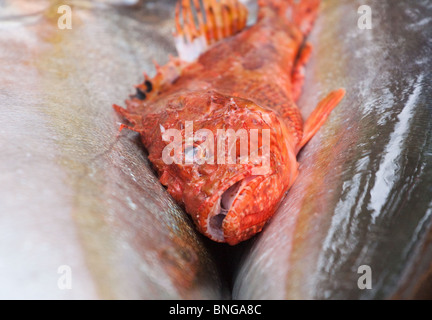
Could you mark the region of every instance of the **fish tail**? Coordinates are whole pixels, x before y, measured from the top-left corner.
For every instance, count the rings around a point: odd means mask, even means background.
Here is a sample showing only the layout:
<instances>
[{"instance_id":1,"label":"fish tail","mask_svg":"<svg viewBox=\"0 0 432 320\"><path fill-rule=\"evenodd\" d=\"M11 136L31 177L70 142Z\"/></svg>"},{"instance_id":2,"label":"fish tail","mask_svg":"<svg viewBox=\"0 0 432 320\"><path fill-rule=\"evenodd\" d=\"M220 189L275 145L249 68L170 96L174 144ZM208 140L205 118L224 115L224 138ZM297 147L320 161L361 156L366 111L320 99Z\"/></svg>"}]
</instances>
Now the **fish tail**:
<instances>
[{"instance_id":1,"label":"fish tail","mask_svg":"<svg viewBox=\"0 0 432 320\"><path fill-rule=\"evenodd\" d=\"M258 0L259 8L258 15L259 19L271 15L275 13L282 18L287 20L297 26L305 36L309 33L316 18L321 0Z\"/></svg>"}]
</instances>

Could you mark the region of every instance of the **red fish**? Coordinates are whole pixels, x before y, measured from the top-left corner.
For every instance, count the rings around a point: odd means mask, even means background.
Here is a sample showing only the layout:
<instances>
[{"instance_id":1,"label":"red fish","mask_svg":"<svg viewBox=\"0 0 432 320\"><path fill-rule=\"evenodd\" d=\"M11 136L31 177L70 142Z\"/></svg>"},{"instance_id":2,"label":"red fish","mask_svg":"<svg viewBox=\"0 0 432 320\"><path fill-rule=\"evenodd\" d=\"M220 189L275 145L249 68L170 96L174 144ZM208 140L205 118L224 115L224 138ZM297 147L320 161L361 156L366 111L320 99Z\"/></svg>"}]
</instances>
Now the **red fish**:
<instances>
[{"instance_id":1,"label":"red fish","mask_svg":"<svg viewBox=\"0 0 432 320\"><path fill-rule=\"evenodd\" d=\"M157 66L157 75L151 79L145 75L145 81L136 87L137 93L126 101L127 109L114 105L115 110L130 123L126 127L139 133L162 183L171 195L191 216L199 231L213 240L233 245L250 238L261 230L274 213L285 194L294 182L298 174L297 154L319 129L333 109L343 98L345 91L341 89L332 92L322 100L304 124L299 109L295 103L300 94L303 81L303 69L312 47L305 41L318 12L320 0L260 0L257 22L253 26L246 27L247 9L238 0L202 0L180 0L177 5L175 38L180 58L171 58L169 63L162 67ZM234 132L246 132L246 148L249 152L248 157L241 153L242 136L233 140L225 139L230 128ZM177 147L173 147L172 137L177 141ZM180 133L177 138L172 133Z\"/></svg>"}]
</instances>

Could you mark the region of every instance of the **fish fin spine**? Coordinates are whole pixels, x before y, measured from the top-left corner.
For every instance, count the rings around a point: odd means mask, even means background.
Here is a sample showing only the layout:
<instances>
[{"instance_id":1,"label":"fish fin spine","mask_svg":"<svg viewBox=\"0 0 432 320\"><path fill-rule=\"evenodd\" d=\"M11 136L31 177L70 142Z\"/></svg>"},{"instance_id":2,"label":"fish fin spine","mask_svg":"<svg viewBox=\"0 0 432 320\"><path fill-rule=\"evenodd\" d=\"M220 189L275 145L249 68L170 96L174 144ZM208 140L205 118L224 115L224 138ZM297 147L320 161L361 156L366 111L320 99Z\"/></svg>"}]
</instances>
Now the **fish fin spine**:
<instances>
[{"instance_id":1,"label":"fish fin spine","mask_svg":"<svg viewBox=\"0 0 432 320\"><path fill-rule=\"evenodd\" d=\"M149 114L149 109L148 107L152 100L158 97L163 92L168 89L170 85L178 79L187 63L178 58L170 56L169 62L162 66L161 66L154 62L156 70L155 77L151 78L144 72L144 81L135 86L136 93L130 96L125 102L127 108L123 108L117 105L113 105L114 110L122 117L128 121L133 126L128 126L124 125L120 127L120 130L127 128L138 132L140 130L132 129L133 127L141 128L141 123L144 115Z\"/></svg>"},{"instance_id":2,"label":"fish fin spine","mask_svg":"<svg viewBox=\"0 0 432 320\"><path fill-rule=\"evenodd\" d=\"M338 105L343 98L345 94L345 89L340 89L330 92L324 99L320 101L315 109L306 121L304 125L303 134L302 139L298 147L297 152L315 135L322 125L323 125L333 109Z\"/></svg>"},{"instance_id":3,"label":"fish fin spine","mask_svg":"<svg viewBox=\"0 0 432 320\"><path fill-rule=\"evenodd\" d=\"M174 34L176 47L179 55L182 60L191 62L198 58L201 53L205 52L209 45L233 35L244 29L247 22L248 12L246 7L238 0L179 0L176 5L175 22L176 30Z\"/></svg>"},{"instance_id":4,"label":"fish fin spine","mask_svg":"<svg viewBox=\"0 0 432 320\"><path fill-rule=\"evenodd\" d=\"M169 60L166 64L162 66L158 65L156 61L154 61L156 72L155 76L152 78L149 77L147 73L144 73L144 81L135 86L136 92L134 95L130 96L131 99L136 101L139 100L147 102L150 101L156 97L175 81L181 75L184 68L188 63L184 61L177 57L169 56Z\"/></svg>"}]
</instances>

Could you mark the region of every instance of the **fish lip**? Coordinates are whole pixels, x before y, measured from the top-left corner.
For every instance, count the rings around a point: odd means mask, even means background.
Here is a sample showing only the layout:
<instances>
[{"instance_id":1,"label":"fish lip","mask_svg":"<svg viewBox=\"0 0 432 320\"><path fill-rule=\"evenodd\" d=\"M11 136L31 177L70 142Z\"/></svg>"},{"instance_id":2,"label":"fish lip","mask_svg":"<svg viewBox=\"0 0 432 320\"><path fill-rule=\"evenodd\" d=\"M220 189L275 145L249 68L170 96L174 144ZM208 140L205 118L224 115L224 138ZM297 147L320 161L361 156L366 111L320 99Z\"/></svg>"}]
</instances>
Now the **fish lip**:
<instances>
[{"instance_id":1,"label":"fish lip","mask_svg":"<svg viewBox=\"0 0 432 320\"><path fill-rule=\"evenodd\" d=\"M218 194L217 199L214 204L209 213L207 219L207 233L212 240L219 242L226 242L224 231L223 223L225 219L231 211L232 206L236 200L236 198L240 191L252 180L257 176L250 174L242 174L232 179ZM224 195L231 188L236 187L234 186L238 185L235 191L235 195L230 208L224 208L222 203Z\"/></svg>"},{"instance_id":2,"label":"fish lip","mask_svg":"<svg viewBox=\"0 0 432 320\"><path fill-rule=\"evenodd\" d=\"M230 188L237 183L245 178L247 174L242 174L237 176L232 179L219 191L214 204L211 208L206 220L206 225L207 229L206 232L209 237L213 240L219 242L225 242L225 239L222 224L223 226L223 220L229 212L227 211L224 218L220 221L215 224L218 215L221 210L221 199L223 194ZM218 230L217 226L221 227Z\"/></svg>"}]
</instances>

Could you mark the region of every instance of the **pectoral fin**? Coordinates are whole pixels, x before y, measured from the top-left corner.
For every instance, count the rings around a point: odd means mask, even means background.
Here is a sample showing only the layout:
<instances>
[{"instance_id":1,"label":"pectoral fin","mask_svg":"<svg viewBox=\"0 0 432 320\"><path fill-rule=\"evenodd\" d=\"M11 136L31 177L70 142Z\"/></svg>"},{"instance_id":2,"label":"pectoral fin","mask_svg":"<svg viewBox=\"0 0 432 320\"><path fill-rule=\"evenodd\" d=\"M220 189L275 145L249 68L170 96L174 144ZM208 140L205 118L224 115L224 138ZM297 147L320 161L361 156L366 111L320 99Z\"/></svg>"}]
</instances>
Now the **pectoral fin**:
<instances>
[{"instance_id":1,"label":"pectoral fin","mask_svg":"<svg viewBox=\"0 0 432 320\"><path fill-rule=\"evenodd\" d=\"M303 136L298 149L299 150L314 136L319 129L324 123L332 110L336 107L345 95L345 89L341 89L333 91L329 94L322 100L319 103L307 120L304 125Z\"/></svg>"}]
</instances>

